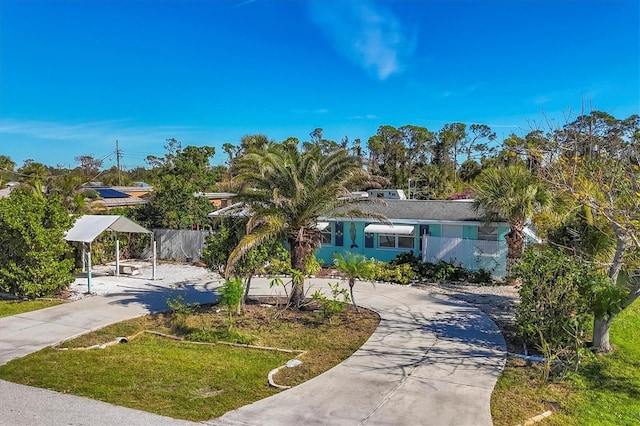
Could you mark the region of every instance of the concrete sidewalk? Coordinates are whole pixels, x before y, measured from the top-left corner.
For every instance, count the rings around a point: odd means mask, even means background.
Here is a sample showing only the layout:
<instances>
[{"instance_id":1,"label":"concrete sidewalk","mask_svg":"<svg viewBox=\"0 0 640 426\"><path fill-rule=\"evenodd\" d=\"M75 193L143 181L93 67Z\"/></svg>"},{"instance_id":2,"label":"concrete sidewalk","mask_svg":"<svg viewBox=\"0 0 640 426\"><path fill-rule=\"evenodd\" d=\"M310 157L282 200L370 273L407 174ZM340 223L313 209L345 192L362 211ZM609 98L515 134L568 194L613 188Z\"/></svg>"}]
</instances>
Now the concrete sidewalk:
<instances>
[{"instance_id":1,"label":"concrete sidewalk","mask_svg":"<svg viewBox=\"0 0 640 426\"><path fill-rule=\"evenodd\" d=\"M489 408L491 392L504 364L506 353L504 341L497 328L482 312L463 303L432 295L422 290L396 285L357 283L355 301L378 312L382 319L379 327L365 345L346 361L310 381L205 423L211 425L328 425L488 425L492 424ZM181 291L153 282L114 294L99 296L26 314L0 319L0 363L93 329L164 308L167 297L175 297L177 291L188 292L187 300L206 302L217 282L212 280L196 284L186 284ZM86 399L0 381L4 409L0 424L10 425L67 424L108 425L118 423L131 425L154 424L170 424L183 425L188 423ZM270 289L266 279L255 278L252 282L252 294L270 295L282 292L282 288ZM326 288L328 280L312 280L307 287Z\"/></svg>"}]
</instances>

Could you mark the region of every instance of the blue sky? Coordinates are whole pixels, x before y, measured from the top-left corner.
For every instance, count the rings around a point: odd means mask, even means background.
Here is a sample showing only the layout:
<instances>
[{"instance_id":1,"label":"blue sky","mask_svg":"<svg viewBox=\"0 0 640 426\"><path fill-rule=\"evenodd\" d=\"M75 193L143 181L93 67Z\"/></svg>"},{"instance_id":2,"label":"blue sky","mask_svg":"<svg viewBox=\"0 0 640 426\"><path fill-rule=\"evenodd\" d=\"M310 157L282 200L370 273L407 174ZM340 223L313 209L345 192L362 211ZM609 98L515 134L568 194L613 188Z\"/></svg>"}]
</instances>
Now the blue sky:
<instances>
[{"instance_id":1,"label":"blue sky","mask_svg":"<svg viewBox=\"0 0 640 426\"><path fill-rule=\"evenodd\" d=\"M50 165L75 166L74 156L89 154L105 159L105 166L114 165L115 139L119 140L126 168L143 164L147 154L162 155L166 138L176 138L186 145L216 145L215 162L224 162L223 142L237 143L244 134L262 133L277 141L292 136L308 141L310 131L321 126L327 139L368 139L380 125L420 125L437 132L445 123L458 122L489 124L501 139L512 131L522 135L547 119L562 125L568 113L579 112L583 101L589 108L606 110L620 119L640 112L640 3L636 0L391 1L151 0L71 1L1 0L0 5L0 154L8 155L20 166L27 157Z\"/></svg>"}]
</instances>

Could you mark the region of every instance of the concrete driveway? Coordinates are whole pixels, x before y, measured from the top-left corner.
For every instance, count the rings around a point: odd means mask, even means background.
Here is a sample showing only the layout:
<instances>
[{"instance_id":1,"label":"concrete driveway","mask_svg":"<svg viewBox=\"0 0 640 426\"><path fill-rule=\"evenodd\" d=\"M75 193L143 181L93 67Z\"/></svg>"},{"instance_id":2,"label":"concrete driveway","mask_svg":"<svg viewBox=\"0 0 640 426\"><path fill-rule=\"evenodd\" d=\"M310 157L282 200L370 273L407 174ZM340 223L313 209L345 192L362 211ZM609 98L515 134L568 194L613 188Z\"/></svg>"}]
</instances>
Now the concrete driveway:
<instances>
[{"instance_id":1,"label":"concrete driveway","mask_svg":"<svg viewBox=\"0 0 640 426\"><path fill-rule=\"evenodd\" d=\"M492 425L489 404L493 387L504 365L506 354L504 341L495 324L476 308L416 289L398 285L357 283L356 299L360 305L378 311L382 320L379 327L363 347L347 360L325 373L301 385L203 423L215 425ZM125 280L120 292L92 297L75 302L21 315L0 319L0 363L108 324L166 308L166 298L185 293L188 301L209 301L218 282L207 277L180 282L180 289L168 282L148 282L132 284ZM87 399L0 381L4 409L0 424L15 425L65 424L82 425L109 425L118 423L130 425L163 424L185 425L189 423ZM273 294L283 290L268 288L267 279L252 280L252 294ZM315 279L307 287L326 288L328 281Z\"/></svg>"}]
</instances>

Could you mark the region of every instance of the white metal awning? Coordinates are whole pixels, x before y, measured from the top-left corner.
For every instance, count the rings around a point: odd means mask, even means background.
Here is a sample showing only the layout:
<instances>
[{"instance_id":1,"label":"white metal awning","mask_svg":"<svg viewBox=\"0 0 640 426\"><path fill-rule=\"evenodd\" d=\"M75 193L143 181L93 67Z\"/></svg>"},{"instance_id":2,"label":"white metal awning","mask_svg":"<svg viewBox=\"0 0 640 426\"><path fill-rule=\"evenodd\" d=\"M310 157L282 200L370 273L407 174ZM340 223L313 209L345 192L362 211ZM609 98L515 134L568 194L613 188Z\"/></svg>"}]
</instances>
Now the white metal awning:
<instances>
[{"instance_id":1,"label":"white metal awning","mask_svg":"<svg viewBox=\"0 0 640 426\"><path fill-rule=\"evenodd\" d=\"M525 226L523 229L523 234L533 240L537 242L538 244L542 242L542 239L538 237L534 231L529 228Z\"/></svg>"},{"instance_id":2,"label":"white metal awning","mask_svg":"<svg viewBox=\"0 0 640 426\"><path fill-rule=\"evenodd\" d=\"M116 232L135 233L152 233L150 231L127 218L123 216L111 215L84 215L77 219L72 228L65 235L65 240L79 242L90 243L103 232L107 230Z\"/></svg>"},{"instance_id":3,"label":"white metal awning","mask_svg":"<svg viewBox=\"0 0 640 426\"><path fill-rule=\"evenodd\" d=\"M316 226L316 229L320 230L318 231L322 231L325 230L328 226L329 228L330 223L328 222L318 222Z\"/></svg>"},{"instance_id":4,"label":"white metal awning","mask_svg":"<svg viewBox=\"0 0 640 426\"><path fill-rule=\"evenodd\" d=\"M364 232L367 233L382 233L387 234L410 235L414 233L414 227L409 225L396 225L374 224L370 224L365 227Z\"/></svg>"},{"instance_id":5,"label":"white metal awning","mask_svg":"<svg viewBox=\"0 0 640 426\"><path fill-rule=\"evenodd\" d=\"M208 217L212 218L225 217L249 217L250 215L249 211L246 205L242 202L238 202L231 205L227 207L222 208L208 214Z\"/></svg>"}]
</instances>

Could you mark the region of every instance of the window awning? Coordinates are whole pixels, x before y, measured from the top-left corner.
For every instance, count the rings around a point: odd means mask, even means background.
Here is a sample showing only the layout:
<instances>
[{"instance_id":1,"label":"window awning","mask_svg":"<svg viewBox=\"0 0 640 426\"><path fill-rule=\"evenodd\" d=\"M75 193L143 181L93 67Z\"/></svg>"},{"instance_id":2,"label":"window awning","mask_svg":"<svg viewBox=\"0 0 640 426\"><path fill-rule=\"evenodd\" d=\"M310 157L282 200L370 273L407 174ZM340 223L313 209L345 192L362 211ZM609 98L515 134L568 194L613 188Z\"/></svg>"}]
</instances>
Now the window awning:
<instances>
[{"instance_id":1,"label":"window awning","mask_svg":"<svg viewBox=\"0 0 640 426\"><path fill-rule=\"evenodd\" d=\"M318 222L316 226L316 229L320 230L318 231L322 231L325 230L328 226L329 228L330 223L328 222Z\"/></svg>"},{"instance_id":2,"label":"window awning","mask_svg":"<svg viewBox=\"0 0 640 426\"><path fill-rule=\"evenodd\" d=\"M394 225L376 224L370 224L365 227L364 232L367 233L379 233L388 234L409 235L413 234L414 230L414 226L406 225L400 225L392 226Z\"/></svg>"}]
</instances>

